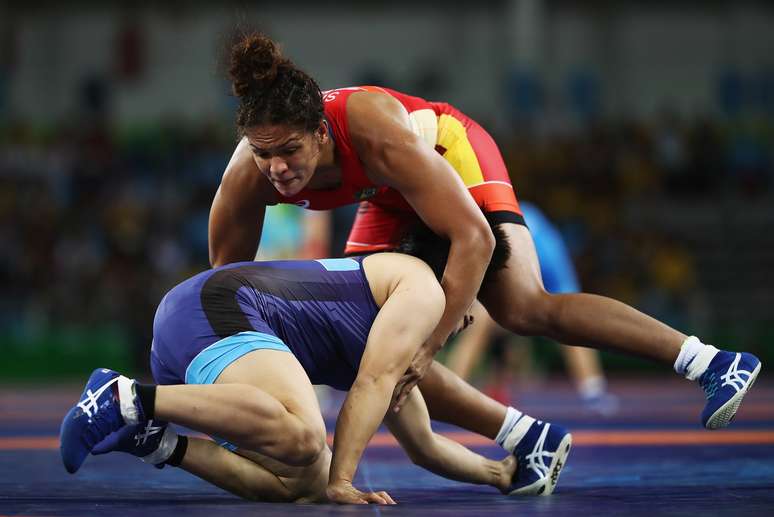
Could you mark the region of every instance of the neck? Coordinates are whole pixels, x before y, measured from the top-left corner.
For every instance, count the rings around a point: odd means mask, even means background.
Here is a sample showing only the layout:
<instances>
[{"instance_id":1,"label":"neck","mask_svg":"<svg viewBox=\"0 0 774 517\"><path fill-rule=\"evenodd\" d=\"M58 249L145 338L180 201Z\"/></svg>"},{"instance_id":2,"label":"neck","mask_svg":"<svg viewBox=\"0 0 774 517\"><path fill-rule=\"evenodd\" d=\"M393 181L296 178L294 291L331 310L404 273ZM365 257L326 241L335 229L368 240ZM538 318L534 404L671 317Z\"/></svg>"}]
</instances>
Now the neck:
<instances>
[{"instance_id":1,"label":"neck","mask_svg":"<svg viewBox=\"0 0 774 517\"><path fill-rule=\"evenodd\" d=\"M337 187L341 184L341 170L338 168L335 157L335 145L333 139L329 139L326 143L322 145L320 155L314 175L308 185L309 188L316 189L329 189Z\"/></svg>"},{"instance_id":2,"label":"neck","mask_svg":"<svg viewBox=\"0 0 774 517\"><path fill-rule=\"evenodd\" d=\"M326 168L331 167L335 165L335 144L332 138L328 138L328 139L321 147L320 158L317 165L318 168Z\"/></svg>"}]
</instances>

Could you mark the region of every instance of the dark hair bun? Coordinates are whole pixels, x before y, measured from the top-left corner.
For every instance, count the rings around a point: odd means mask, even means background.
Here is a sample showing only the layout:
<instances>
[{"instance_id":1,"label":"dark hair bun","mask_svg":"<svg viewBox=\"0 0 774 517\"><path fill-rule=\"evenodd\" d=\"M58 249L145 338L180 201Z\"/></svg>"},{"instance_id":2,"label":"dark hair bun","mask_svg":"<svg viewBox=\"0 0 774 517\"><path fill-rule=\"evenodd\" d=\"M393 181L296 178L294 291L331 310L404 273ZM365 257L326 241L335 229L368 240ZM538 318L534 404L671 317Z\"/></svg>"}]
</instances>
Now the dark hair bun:
<instances>
[{"instance_id":1,"label":"dark hair bun","mask_svg":"<svg viewBox=\"0 0 774 517\"><path fill-rule=\"evenodd\" d=\"M229 72L232 82L233 93L239 97L258 94L263 90L270 88L274 83L282 68L292 67L291 61L283 56L279 47L273 40L260 33L253 33L242 38L232 48Z\"/></svg>"}]
</instances>

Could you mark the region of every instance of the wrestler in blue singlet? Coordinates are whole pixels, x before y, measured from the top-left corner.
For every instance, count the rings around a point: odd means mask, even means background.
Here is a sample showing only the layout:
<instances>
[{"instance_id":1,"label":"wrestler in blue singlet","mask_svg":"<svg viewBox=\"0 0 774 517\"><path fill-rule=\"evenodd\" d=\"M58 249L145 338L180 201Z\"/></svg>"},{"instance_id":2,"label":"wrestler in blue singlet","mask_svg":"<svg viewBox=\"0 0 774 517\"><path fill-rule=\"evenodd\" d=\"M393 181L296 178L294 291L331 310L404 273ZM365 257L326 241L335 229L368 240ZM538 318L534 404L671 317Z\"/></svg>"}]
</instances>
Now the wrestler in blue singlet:
<instances>
[{"instance_id":1,"label":"wrestler in blue singlet","mask_svg":"<svg viewBox=\"0 0 774 517\"><path fill-rule=\"evenodd\" d=\"M308 261L277 261L236 263L203 272L174 287L159 304L154 321L151 368L157 384L212 384L227 366L246 353L260 349L284 350L295 354L313 384L325 384L341 390L348 390L355 379L370 329L378 311L361 264L362 257Z\"/></svg>"}]
</instances>

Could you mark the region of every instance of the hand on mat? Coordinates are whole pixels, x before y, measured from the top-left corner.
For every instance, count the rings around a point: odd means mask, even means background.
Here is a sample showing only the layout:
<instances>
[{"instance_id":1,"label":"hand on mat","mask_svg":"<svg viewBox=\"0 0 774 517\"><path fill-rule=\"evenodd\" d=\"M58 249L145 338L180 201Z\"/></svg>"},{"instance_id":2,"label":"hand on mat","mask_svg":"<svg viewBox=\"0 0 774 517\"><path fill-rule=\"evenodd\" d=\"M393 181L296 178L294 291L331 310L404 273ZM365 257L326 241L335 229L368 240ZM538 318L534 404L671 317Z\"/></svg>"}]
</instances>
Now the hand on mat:
<instances>
[{"instance_id":1,"label":"hand on mat","mask_svg":"<svg viewBox=\"0 0 774 517\"><path fill-rule=\"evenodd\" d=\"M405 402L408 395L415 386L420 382L427 372L433 360L434 354L426 347L422 346L412 360L411 364L406 372L397 383L393 395L393 403L392 407L393 411L397 413L401 408Z\"/></svg>"},{"instance_id":2,"label":"hand on mat","mask_svg":"<svg viewBox=\"0 0 774 517\"><path fill-rule=\"evenodd\" d=\"M397 503L384 491L376 492L362 492L357 489L349 482L344 481L340 481L329 484L326 490L326 495L330 501L340 504L374 504L393 505Z\"/></svg>"}]
</instances>

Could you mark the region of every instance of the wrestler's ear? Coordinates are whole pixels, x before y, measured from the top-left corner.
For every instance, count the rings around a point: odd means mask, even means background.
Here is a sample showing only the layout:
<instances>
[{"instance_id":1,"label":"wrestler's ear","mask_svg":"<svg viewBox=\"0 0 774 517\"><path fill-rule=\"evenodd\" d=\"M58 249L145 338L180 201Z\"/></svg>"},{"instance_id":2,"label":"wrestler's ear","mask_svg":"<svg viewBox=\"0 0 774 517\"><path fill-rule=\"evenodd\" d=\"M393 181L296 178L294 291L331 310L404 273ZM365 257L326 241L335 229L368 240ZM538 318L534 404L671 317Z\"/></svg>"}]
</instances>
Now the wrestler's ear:
<instances>
[{"instance_id":1,"label":"wrestler's ear","mask_svg":"<svg viewBox=\"0 0 774 517\"><path fill-rule=\"evenodd\" d=\"M315 132L315 135L319 144L325 144L328 140L329 136L328 123L326 119L322 119L318 127Z\"/></svg>"}]
</instances>

